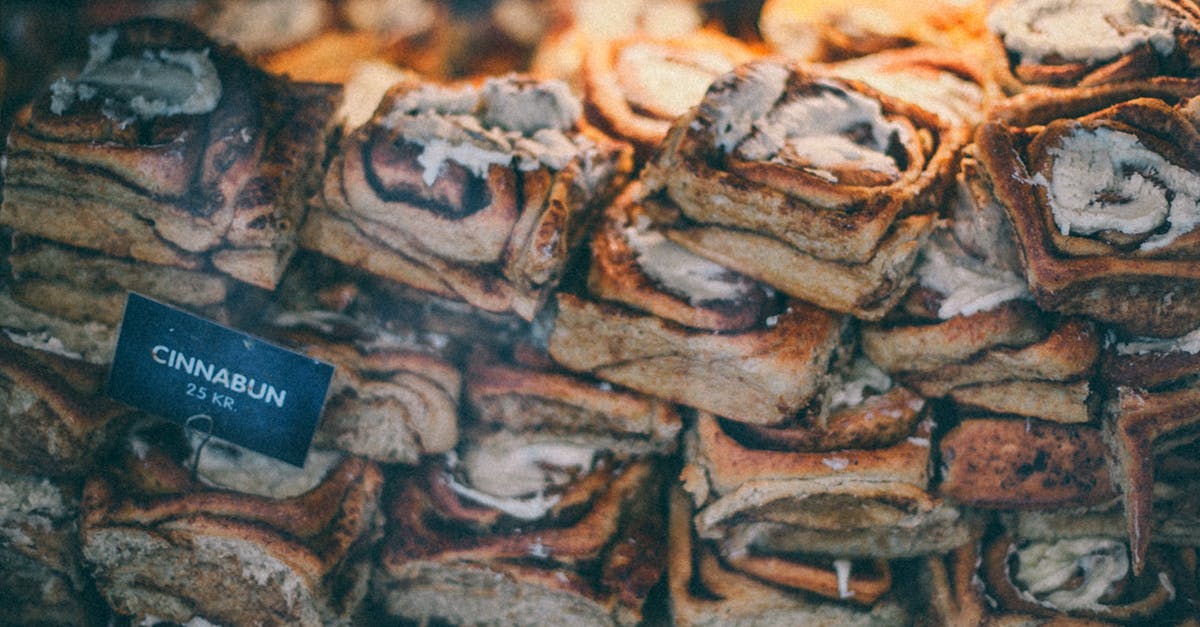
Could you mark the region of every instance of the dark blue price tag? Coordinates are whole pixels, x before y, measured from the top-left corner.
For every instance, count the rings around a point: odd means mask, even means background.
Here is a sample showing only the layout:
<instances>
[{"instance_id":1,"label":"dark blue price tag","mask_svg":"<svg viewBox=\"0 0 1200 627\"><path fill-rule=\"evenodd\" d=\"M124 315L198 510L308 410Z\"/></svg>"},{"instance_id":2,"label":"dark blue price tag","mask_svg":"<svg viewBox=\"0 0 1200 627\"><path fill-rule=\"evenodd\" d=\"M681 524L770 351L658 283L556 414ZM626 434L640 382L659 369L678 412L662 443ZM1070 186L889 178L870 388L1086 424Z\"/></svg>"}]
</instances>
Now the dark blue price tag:
<instances>
[{"instance_id":1,"label":"dark blue price tag","mask_svg":"<svg viewBox=\"0 0 1200 627\"><path fill-rule=\"evenodd\" d=\"M285 349L131 292L128 298L107 387L109 397L183 425L193 416L206 415L212 418L212 435L302 468L323 406L334 366Z\"/></svg>"}]
</instances>

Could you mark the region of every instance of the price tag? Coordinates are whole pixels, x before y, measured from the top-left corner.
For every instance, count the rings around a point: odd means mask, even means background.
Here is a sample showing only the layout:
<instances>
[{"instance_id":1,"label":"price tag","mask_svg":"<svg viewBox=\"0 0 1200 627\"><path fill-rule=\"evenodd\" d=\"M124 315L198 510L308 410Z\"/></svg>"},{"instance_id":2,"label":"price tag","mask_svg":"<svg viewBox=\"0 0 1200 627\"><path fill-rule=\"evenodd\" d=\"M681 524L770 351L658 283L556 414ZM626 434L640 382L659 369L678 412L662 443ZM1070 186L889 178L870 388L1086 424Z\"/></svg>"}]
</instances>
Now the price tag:
<instances>
[{"instance_id":1,"label":"price tag","mask_svg":"<svg viewBox=\"0 0 1200 627\"><path fill-rule=\"evenodd\" d=\"M212 435L302 468L325 401L334 366L274 345L132 292L128 297L107 388L108 396L139 409L186 426L188 419L198 415L212 417Z\"/></svg>"}]
</instances>

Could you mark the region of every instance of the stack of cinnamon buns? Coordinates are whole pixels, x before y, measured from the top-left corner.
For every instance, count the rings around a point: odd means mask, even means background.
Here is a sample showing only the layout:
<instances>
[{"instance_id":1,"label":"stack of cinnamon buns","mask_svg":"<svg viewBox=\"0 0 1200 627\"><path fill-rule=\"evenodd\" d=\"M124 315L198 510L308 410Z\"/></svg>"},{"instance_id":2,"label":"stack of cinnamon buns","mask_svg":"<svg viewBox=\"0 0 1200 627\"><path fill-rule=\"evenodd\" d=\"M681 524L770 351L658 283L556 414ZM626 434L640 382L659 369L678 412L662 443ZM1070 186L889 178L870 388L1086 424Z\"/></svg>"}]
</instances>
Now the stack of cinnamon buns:
<instances>
[{"instance_id":1,"label":"stack of cinnamon buns","mask_svg":"<svg viewBox=\"0 0 1200 627\"><path fill-rule=\"evenodd\" d=\"M80 57L47 77L8 120L0 191L0 599L0 624L422 624L771 625L1198 624L1200 615L1200 8L1191 0L939 0L929 3L774 0L742 2L502 0L493 3L402 1L146 0L82 5L78 18L93 28ZM303 470L109 401L102 389L129 290L333 363L336 373Z\"/></svg>"}]
</instances>

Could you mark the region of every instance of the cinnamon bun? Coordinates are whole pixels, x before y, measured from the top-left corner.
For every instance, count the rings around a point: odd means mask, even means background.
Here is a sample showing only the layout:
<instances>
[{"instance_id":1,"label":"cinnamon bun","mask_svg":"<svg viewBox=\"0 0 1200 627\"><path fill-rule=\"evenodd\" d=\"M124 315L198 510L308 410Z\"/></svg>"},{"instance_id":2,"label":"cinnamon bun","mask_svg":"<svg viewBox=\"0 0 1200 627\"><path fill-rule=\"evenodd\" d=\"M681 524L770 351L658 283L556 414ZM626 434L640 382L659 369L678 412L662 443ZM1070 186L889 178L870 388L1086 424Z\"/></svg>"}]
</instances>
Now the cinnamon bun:
<instances>
[{"instance_id":1,"label":"cinnamon bun","mask_svg":"<svg viewBox=\"0 0 1200 627\"><path fill-rule=\"evenodd\" d=\"M1194 80L1156 79L1088 88L1031 93L1013 99L995 111L976 133L976 156L980 167L966 180L976 194L1001 206L1013 229L1027 284L1039 306L1046 310L1083 315L1118 326L1135 335L1163 337L1182 335L1200 324L1200 263L1196 262L1195 244L1200 241L1194 188L1198 181L1194 156L1200 138L1191 111L1200 86Z\"/></svg>"},{"instance_id":2,"label":"cinnamon bun","mask_svg":"<svg viewBox=\"0 0 1200 627\"><path fill-rule=\"evenodd\" d=\"M757 282L696 255L667 238L648 217L654 202L640 200L640 185L634 183L607 210L591 244L592 258L586 286L559 293L549 344L550 357L567 368L655 396L745 422L772 424L782 421L808 403L820 390L843 326L840 317L797 301L778 298Z\"/></svg>"},{"instance_id":3,"label":"cinnamon bun","mask_svg":"<svg viewBox=\"0 0 1200 627\"><path fill-rule=\"evenodd\" d=\"M334 85L293 83L267 74L187 25L155 19L129 21L91 36L89 61L78 75L60 78L17 114L8 138L4 201L0 209L0 224L53 241L154 264L222 273L249 284L272 289L295 248L295 233L304 214L303 201L308 192L341 91Z\"/></svg>"},{"instance_id":4,"label":"cinnamon bun","mask_svg":"<svg viewBox=\"0 0 1200 627\"><path fill-rule=\"evenodd\" d=\"M344 263L441 297L460 300L487 312L512 312L531 321L561 277L568 258L580 241L594 207L606 201L631 170L631 151L626 144L613 142L581 123L582 107L563 84L510 77L488 79L483 85L440 86L406 82L393 87L371 121L343 139L325 178L322 204L311 212L302 232L302 245Z\"/></svg>"},{"instance_id":5,"label":"cinnamon bun","mask_svg":"<svg viewBox=\"0 0 1200 627\"><path fill-rule=\"evenodd\" d=\"M686 220L698 227L689 240L691 247L734 269L772 283L778 289L857 316L878 319L903 295L917 251L933 227L933 219L969 131L918 107L889 97L857 81L822 76L776 61L750 62L714 81L701 105L675 123L659 156L648 166L644 176L650 189L662 188ZM758 251L768 251L771 258L804 261L803 266L840 266L858 281L844 289L852 298L824 299L820 291L811 288L800 294L802 280L775 281L783 271L763 262Z\"/></svg>"},{"instance_id":6,"label":"cinnamon bun","mask_svg":"<svg viewBox=\"0 0 1200 627\"><path fill-rule=\"evenodd\" d=\"M469 435L457 454L430 460L419 469L401 478L389 510L390 528L372 585L387 614L412 619L515 624L569 619L574 625L638 624L648 592L661 576L665 543L658 461L622 453L603 437L504 430L483 430Z\"/></svg>"},{"instance_id":7,"label":"cinnamon bun","mask_svg":"<svg viewBox=\"0 0 1200 627\"><path fill-rule=\"evenodd\" d=\"M715 78L756 57L756 52L742 42L712 30L700 30L683 37L672 39L656 39L643 35L596 42L588 49L583 62L582 78L587 116L603 130L634 145L643 161L660 146L674 120L700 102L706 89Z\"/></svg>"},{"instance_id":8,"label":"cinnamon bun","mask_svg":"<svg viewBox=\"0 0 1200 627\"><path fill-rule=\"evenodd\" d=\"M987 29L991 31L993 64L999 77L1011 92L1042 85L1059 87L1086 86L1163 76L1194 76L1200 61L1200 7L1190 0L1001 0L990 5L986 18Z\"/></svg>"},{"instance_id":9,"label":"cinnamon bun","mask_svg":"<svg viewBox=\"0 0 1200 627\"><path fill-rule=\"evenodd\" d=\"M365 595L371 543L383 477L377 465L364 459L311 451L305 471L212 441L202 450L194 478L180 460L189 451L188 443L154 434L155 428L135 429L114 460L88 477L82 498L80 528L83 555L102 595L118 614L184 623L194 620L231 624L285 624L320 625L354 616Z\"/></svg>"}]
</instances>

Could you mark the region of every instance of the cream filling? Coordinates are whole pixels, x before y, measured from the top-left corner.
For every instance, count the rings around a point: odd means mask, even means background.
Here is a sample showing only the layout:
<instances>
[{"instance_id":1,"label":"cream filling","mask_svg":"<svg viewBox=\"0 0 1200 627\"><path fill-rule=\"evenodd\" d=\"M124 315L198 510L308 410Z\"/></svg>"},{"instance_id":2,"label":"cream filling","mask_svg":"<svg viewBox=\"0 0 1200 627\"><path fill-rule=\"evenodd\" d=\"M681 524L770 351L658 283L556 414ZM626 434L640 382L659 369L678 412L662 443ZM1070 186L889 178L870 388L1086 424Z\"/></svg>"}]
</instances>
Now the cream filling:
<instances>
[{"instance_id":1,"label":"cream filling","mask_svg":"<svg viewBox=\"0 0 1200 627\"><path fill-rule=\"evenodd\" d=\"M1129 562L1125 544L1109 539L1081 538L1033 543L1016 551L1019 569L1015 579L1022 589L1022 596L1033 602L1065 611L1104 609L1098 600L1112 590L1115 584L1123 579L1129 571ZM1082 582L1070 589L1062 587L1077 577L1082 577Z\"/></svg>"},{"instance_id":2,"label":"cream filling","mask_svg":"<svg viewBox=\"0 0 1200 627\"><path fill-rule=\"evenodd\" d=\"M683 115L693 106L701 101L714 78L732 69L734 65L728 58L714 51L693 51L681 54L664 45L646 42L625 46L619 51L615 67L616 73L620 80L627 83L626 96L634 106L653 111L662 111L674 118Z\"/></svg>"},{"instance_id":3,"label":"cream filling","mask_svg":"<svg viewBox=\"0 0 1200 627\"><path fill-rule=\"evenodd\" d=\"M938 238L933 238L930 245L925 248L916 269L919 284L942 295L943 299L938 311L938 317L944 320L960 315L969 315L990 310L1010 300L1031 298L1025 281L1014 273L993 267L961 252L947 250Z\"/></svg>"},{"instance_id":4,"label":"cream filling","mask_svg":"<svg viewBox=\"0 0 1200 627\"><path fill-rule=\"evenodd\" d=\"M308 492L318 486L343 455L335 451L310 450L302 469L234 444L210 439L203 447L196 470L198 478L205 483L212 486L274 499L292 498ZM189 433L194 448L198 446L202 435Z\"/></svg>"},{"instance_id":5,"label":"cream filling","mask_svg":"<svg viewBox=\"0 0 1200 627\"><path fill-rule=\"evenodd\" d=\"M857 356L846 369L834 371L829 387L828 406L830 411L860 405L870 395L886 393L893 385L890 377L865 357Z\"/></svg>"},{"instance_id":6,"label":"cream filling","mask_svg":"<svg viewBox=\"0 0 1200 627\"><path fill-rule=\"evenodd\" d=\"M635 255L638 267L651 279L673 293L683 295L691 305L695 306L705 302L722 301L738 301L748 298L755 286L755 282L716 263L695 254L665 237L661 232L650 227L643 216L638 225L627 227L624 231L625 238Z\"/></svg>"},{"instance_id":7,"label":"cream filling","mask_svg":"<svg viewBox=\"0 0 1200 627\"><path fill-rule=\"evenodd\" d=\"M459 495L523 520L533 520L543 517L560 499L560 495L548 493L569 483L574 477L591 470L597 450L593 447L559 440L532 441L527 437L501 431L483 438L467 446L460 461L454 452L447 453L447 464L452 470L461 466L464 482L457 481L453 475L447 475L450 488Z\"/></svg>"},{"instance_id":8,"label":"cream filling","mask_svg":"<svg viewBox=\"0 0 1200 627\"><path fill-rule=\"evenodd\" d=\"M993 9L987 17L987 27L1003 39L1007 48L1020 53L1024 59L1039 62L1052 55L1071 61L1096 62L1115 58L1147 43L1161 54L1170 54L1175 47L1174 25L1170 15L1152 0L1022 0L1007 2Z\"/></svg>"},{"instance_id":9,"label":"cream filling","mask_svg":"<svg viewBox=\"0 0 1200 627\"><path fill-rule=\"evenodd\" d=\"M118 34L112 30L92 36L89 41L89 59L79 76L72 80L61 77L51 85L51 112L62 116L76 101L89 101L98 97L103 99L103 111L111 118L125 122L134 116L144 118L185 114L202 114L214 110L221 97L222 87L216 68L209 59L207 50L195 51L145 50L140 56L111 57Z\"/></svg>"},{"instance_id":10,"label":"cream filling","mask_svg":"<svg viewBox=\"0 0 1200 627\"><path fill-rule=\"evenodd\" d=\"M1034 182L1046 186L1054 221L1062 234L1091 234L1105 230L1113 230L1132 235L1147 233L1156 229L1165 221L1169 223L1168 230L1145 239L1140 250L1153 250L1167 245L1200 224L1200 175L1173 164L1143 145L1135 135L1106 128L1080 129L1049 150L1053 160L1050 182L1040 173L1034 177Z\"/></svg>"},{"instance_id":11,"label":"cream filling","mask_svg":"<svg viewBox=\"0 0 1200 627\"><path fill-rule=\"evenodd\" d=\"M884 119L881 104L874 99L828 84L834 91L824 91L816 96L792 100L774 108L752 124L754 133L739 144L737 150L744 158L754 161L777 160L782 154L793 155L807 162L818 174L825 168L838 165L851 165L857 168L885 173L893 177L899 177L899 169L893 158L884 153L894 137L903 141L909 139L903 126ZM862 144L854 142L842 133L864 125L869 129L869 140Z\"/></svg>"},{"instance_id":12,"label":"cream filling","mask_svg":"<svg viewBox=\"0 0 1200 627\"><path fill-rule=\"evenodd\" d=\"M746 67L740 77L730 74L718 79L716 87L702 105L702 111L710 120L715 145L726 153L731 153L741 140L749 134L758 120L767 114L783 94L789 74L788 69L780 63L758 62Z\"/></svg>"},{"instance_id":13,"label":"cream filling","mask_svg":"<svg viewBox=\"0 0 1200 627\"><path fill-rule=\"evenodd\" d=\"M880 91L898 99L914 103L947 120L961 120L972 123L980 121L982 104L984 97L983 89L976 83L963 79L949 72L937 72L935 76L897 71L881 71L863 64L846 63L838 66L838 76L859 80Z\"/></svg>"},{"instance_id":14,"label":"cream filling","mask_svg":"<svg viewBox=\"0 0 1200 627\"><path fill-rule=\"evenodd\" d=\"M852 598L854 594L849 585L850 581L852 564L850 560L844 559L835 559L833 564L837 577L838 592L839 598L843 599Z\"/></svg>"},{"instance_id":15,"label":"cream filling","mask_svg":"<svg viewBox=\"0 0 1200 627\"><path fill-rule=\"evenodd\" d=\"M416 90L399 98L381 122L389 128L402 127L402 137L425 147L417 161L423 168L422 181L431 186L437 179L445 162L452 161L466 168L476 177L485 178L491 165L507 167L515 161L521 171L530 171L544 166L556 171L564 169L575 159L586 159L595 150L595 143L582 135L569 136L565 134L582 114L582 106L559 80L527 85L512 79L490 79L481 89L428 87Z\"/></svg>"},{"instance_id":16,"label":"cream filling","mask_svg":"<svg viewBox=\"0 0 1200 627\"><path fill-rule=\"evenodd\" d=\"M283 49L317 36L325 26L328 8L324 0L236 0L220 2L220 8L206 30L215 39L231 42L246 53L257 54Z\"/></svg>"},{"instance_id":17,"label":"cream filling","mask_svg":"<svg viewBox=\"0 0 1200 627\"><path fill-rule=\"evenodd\" d=\"M1180 337L1164 339L1152 338L1138 338L1133 341L1115 344L1117 353L1123 355L1141 355L1149 353L1163 353L1182 352L1190 354L1200 353L1200 327Z\"/></svg>"}]
</instances>

